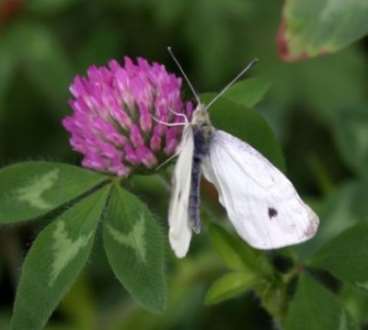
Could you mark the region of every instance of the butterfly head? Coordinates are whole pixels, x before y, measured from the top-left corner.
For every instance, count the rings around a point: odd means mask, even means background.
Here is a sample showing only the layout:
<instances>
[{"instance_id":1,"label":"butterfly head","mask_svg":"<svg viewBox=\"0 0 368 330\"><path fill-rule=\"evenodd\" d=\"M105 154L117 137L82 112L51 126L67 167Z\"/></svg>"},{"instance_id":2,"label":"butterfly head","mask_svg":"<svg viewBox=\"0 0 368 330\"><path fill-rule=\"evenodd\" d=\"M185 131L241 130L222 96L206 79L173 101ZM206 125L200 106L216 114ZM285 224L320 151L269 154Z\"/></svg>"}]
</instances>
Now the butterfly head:
<instances>
[{"instance_id":1,"label":"butterfly head","mask_svg":"<svg viewBox=\"0 0 368 330\"><path fill-rule=\"evenodd\" d=\"M209 115L204 105L200 103L196 108L193 113L191 122L193 126L197 126L202 127L202 126L211 125L212 127L209 117Z\"/></svg>"},{"instance_id":2,"label":"butterfly head","mask_svg":"<svg viewBox=\"0 0 368 330\"><path fill-rule=\"evenodd\" d=\"M198 129L202 131L205 135L209 136L213 133L214 129L214 128L210 120L208 111L207 111L205 106L203 104L199 103L194 112L193 112L191 124L193 127Z\"/></svg>"}]
</instances>

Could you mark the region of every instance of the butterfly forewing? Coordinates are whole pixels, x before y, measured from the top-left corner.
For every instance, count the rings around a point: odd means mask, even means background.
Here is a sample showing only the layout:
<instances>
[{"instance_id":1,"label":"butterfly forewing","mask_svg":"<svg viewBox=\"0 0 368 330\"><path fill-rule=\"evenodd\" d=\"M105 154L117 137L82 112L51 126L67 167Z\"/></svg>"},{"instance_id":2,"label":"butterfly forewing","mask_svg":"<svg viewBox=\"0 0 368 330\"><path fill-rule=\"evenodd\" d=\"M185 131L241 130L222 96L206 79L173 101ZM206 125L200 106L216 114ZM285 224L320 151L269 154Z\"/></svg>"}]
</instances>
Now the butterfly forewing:
<instances>
[{"instance_id":1,"label":"butterfly forewing","mask_svg":"<svg viewBox=\"0 0 368 330\"><path fill-rule=\"evenodd\" d=\"M209 153L205 158L202 167L204 176L215 185L219 193L220 202L225 208L229 218L240 236L252 246L261 249L269 249L278 248L302 242L314 236L319 224L319 220L316 214L300 198L292 184L281 171L276 168L254 148L235 137L223 131L216 130L211 141Z\"/></svg>"},{"instance_id":2,"label":"butterfly forewing","mask_svg":"<svg viewBox=\"0 0 368 330\"><path fill-rule=\"evenodd\" d=\"M193 157L194 145L192 127L189 125L184 128L182 140L178 150L178 159L174 171L172 182L172 190L169 211L169 238L170 244L177 257L184 257L188 251L192 233L189 220L189 198L191 186L191 176Z\"/></svg>"}]
</instances>

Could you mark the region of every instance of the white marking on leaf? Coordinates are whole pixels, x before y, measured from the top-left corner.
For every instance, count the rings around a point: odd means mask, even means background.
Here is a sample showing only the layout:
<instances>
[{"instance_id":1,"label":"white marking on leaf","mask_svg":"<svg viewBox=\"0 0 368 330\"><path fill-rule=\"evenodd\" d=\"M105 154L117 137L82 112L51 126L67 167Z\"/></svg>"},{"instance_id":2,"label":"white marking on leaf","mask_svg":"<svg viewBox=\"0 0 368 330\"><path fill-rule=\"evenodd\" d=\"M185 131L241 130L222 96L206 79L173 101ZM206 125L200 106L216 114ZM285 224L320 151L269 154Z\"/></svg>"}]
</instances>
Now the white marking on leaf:
<instances>
[{"instance_id":1,"label":"white marking on leaf","mask_svg":"<svg viewBox=\"0 0 368 330\"><path fill-rule=\"evenodd\" d=\"M77 255L79 251L87 245L93 233L86 235L81 235L74 241L68 237L68 233L65 229L65 222L59 222L53 234L54 243L52 247L53 253L53 260L51 268L51 273L50 277L49 286L53 285L60 274L67 266Z\"/></svg>"},{"instance_id":2,"label":"white marking on leaf","mask_svg":"<svg viewBox=\"0 0 368 330\"><path fill-rule=\"evenodd\" d=\"M55 169L41 176L37 176L33 178L31 182L24 187L17 190L17 196L18 200L22 201L27 203L33 207L40 209L47 209L53 206L42 197L42 196L46 191L52 187L58 178L59 174L59 169Z\"/></svg>"},{"instance_id":3,"label":"white marking on leaf","mask_svg":"<svg viewBox=\"0 0 368 330\"><path fill-rule=\"evenodd\" d=\"M131 231L127 234L117 230L111 226L107 224L107 228L112 237L118 242L131 248L136 252L138 258L140 258L145 264L146 260L145 242L144 238L145 230L144 215L142 214L138 221L136 221Z\"/></svg>"}]
</instances>

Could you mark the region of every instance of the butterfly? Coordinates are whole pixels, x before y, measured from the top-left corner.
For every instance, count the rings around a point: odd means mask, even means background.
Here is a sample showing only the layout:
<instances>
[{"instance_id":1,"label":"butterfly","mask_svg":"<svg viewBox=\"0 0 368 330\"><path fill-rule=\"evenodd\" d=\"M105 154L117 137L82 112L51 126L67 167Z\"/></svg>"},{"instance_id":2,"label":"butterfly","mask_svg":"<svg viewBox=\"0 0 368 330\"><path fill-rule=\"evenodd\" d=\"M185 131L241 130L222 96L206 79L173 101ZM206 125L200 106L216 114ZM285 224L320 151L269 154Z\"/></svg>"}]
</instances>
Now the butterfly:
<instances>
[{"instance_id":1,"label":"butterfly","mask_svg":"<svg viewBox=\"0 0 368 330\"><path fill-rule=\"evenodd\" d=\"M202 104L192 85L169 47L170 54L175 61L195 96L198 104L192 115L191 121L185 120L182 138L177 150L177 159L172 179L172 189L168 215L169 229L169 241L172 249L178 258L184 257L189 249L192 233L200 233L200 183L202 175L217 188L219 196L219 201L226 210L227 215L239 236L252 247L265 250L279 248L303 242L311 238L316 234L319 224L319 218L309 206L305 204L288 178L259 152L247 143L228 133L213 127L209 117L208 109L221 95L253 65L255 60L244 69L207 105Z\"/></svg>"}]
</instances>

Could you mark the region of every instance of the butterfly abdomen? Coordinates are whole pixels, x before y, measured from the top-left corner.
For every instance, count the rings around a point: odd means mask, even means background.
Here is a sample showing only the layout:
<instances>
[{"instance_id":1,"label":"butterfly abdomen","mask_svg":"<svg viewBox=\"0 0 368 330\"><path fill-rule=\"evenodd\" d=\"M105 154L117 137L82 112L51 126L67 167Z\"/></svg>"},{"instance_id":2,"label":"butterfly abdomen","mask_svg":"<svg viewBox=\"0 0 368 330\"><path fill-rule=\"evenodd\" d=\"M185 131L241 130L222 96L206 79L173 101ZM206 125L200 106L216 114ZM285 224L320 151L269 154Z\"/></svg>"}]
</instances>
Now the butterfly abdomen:
<instances>
[{"instance_id":1,"label":"butterfly abdomen","mask_svg":"<svg viewBox=\"0 0 368 330\"><path fill-rule=\"evenodd\" d=\"M195 233L199 233L201 228L200 213L200 193L201 169L201 165L203 158L209 151L210 140L212 133L209 133L209 131L200 127L194 126L193 130L194 148L193 157L191 177L191 186L189 200L189 211L190 223L192 228Z\"/></svg>"}]
</instances>

